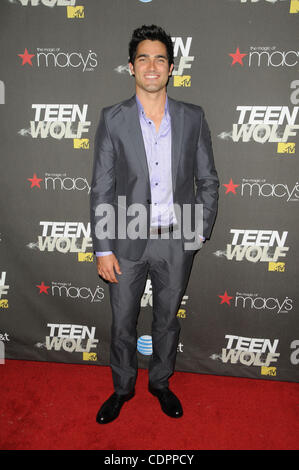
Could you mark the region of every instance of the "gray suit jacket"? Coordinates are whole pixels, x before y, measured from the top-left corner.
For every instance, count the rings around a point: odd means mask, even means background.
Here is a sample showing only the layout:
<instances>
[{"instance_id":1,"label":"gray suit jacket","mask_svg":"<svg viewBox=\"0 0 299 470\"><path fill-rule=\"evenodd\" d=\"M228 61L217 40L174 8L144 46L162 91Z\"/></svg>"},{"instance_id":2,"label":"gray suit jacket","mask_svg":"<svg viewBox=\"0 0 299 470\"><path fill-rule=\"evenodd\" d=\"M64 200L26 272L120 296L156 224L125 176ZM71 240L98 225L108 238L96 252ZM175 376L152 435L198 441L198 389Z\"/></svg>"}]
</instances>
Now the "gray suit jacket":
<instances>
[{"instance_id":1,"label":"gray suit jacket","mask_svg":"<svg viewBox=\"0 0 299 470\"><path fill-rule=\"evenodd\" d=\"M149 235L150 218L151 193L147 161L136 101L135 94L132 98L102 110L96 134L94 162L90 198L90 210L91 232L94 251L114 251L116 255L135 260L141 257L146 245L146 237L133 240L124 235L123 228L119 230L119 220L126 220L126 227L136 218L136 214L128 215L127 209L132 204L142 204L146 211L145 232ZM180 207L189 203L193 209L195 203L203 205L203 225L201 234L206 238L210 236L217 212L218 190L219 183L214 162L210 132L201 107L181 102L168 98L172 135L171 156L173 195L174 204ZM115 225L110 211L103 213L103 203L115 209ZM194 223L193 216L191 228L195 228Z\"/></svg>"}]
</instances>

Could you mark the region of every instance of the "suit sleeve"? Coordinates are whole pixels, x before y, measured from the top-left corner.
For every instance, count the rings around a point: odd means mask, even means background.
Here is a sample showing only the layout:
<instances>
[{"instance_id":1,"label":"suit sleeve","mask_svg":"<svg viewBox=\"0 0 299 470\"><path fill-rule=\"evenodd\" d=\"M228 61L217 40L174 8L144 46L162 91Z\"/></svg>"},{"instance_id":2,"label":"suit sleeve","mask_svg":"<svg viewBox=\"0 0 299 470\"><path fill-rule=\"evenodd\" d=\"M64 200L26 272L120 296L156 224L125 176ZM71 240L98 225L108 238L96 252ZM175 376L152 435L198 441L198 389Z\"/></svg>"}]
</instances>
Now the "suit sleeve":
<instances>
[{"instance_id":1,"label":"suit sleeve","mask_svg":"<svg viewBox=\"0 0 299 470\"><path fill-rule=\"evenodd\" d=\"M203 111L202 111L200 132L197 149L195 172L196 196L196 204L203 204L203 236L209 239L216 216L218 204L218 192L219 182L214 160L210 131Z\"/></svg>"},{"instance_id":2,"label":"suit sleeve","mask_svg":"<svg viewBox=\"0 0 299 470\"><path fill-rule=\"evenodd\" d=\"M112 141L108 130L105 118L105 111L103 110L101 114L95 137L94 150L94 159L91 186L90 199L90 215L91 235L93 243L94 252L101 251L113 251L114 229L114 205L113 205L115 194L115 166L116 156ZM105 220L108 225L103 225Z\"/></svg>"}]
</instances>

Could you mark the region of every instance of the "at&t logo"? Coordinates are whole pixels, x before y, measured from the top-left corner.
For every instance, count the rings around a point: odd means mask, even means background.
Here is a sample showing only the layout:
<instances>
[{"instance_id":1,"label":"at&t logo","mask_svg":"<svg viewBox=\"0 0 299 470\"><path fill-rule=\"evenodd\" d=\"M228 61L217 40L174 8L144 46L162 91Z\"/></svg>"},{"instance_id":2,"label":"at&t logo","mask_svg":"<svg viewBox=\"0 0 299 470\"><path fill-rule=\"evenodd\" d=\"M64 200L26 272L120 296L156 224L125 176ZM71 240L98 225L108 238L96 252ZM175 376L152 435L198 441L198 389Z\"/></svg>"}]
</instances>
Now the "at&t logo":
<instances>
[{"instance_id":1,"label":"at&t logo","mask_svg":"<svg viewBox=\"0 0 299 470\"><path fill-rule=\"evenodd\" d=\"M148 335L142 335L144 336L140 336L137 342L137 350L143 355L151 355L152 353L152 337Z\"/></svg>"}]
</instances>

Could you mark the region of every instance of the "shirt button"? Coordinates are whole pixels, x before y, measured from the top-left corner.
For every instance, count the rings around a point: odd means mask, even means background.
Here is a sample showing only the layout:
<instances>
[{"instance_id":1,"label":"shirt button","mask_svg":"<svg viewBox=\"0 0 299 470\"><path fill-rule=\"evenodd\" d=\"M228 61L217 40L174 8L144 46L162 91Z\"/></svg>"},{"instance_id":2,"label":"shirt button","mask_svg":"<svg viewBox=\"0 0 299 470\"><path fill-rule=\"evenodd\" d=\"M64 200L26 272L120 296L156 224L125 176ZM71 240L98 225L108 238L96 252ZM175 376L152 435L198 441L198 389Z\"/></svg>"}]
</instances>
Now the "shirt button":
<instances>
[{"instance_id":1,"label":"shirt button","mask_svg":"<svg viewBox=\"0 0 299 470\"><path fill-rule=\"evenodd\" d=\"M155 162L156 165L158 165L158 162Z\"/></svg>"},{"instance_id":2,"label":"shirt button","mask_svg":"<svg viewBox=\"0 0 299 470\"><path fill-rule=\"evenodd\" d=\"M159 183L155 183L156 187L158 184Z\"/></svg>"}]
</instances>

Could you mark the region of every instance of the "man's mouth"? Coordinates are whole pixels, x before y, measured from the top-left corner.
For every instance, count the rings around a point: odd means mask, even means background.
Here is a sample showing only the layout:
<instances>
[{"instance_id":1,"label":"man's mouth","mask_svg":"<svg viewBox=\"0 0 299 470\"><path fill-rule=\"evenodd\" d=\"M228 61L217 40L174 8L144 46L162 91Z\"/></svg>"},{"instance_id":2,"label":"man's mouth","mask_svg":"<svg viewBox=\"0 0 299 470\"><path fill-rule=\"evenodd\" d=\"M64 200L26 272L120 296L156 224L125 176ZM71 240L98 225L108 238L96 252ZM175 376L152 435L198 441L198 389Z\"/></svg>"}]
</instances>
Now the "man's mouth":
<instances>
[{"instance_id":1,"label":"man's mouth","mask_svg":"<svg viewBox=\"0 0 299 470\"><path fill-rule=\"evenodd\" d=\"M159 75L155 74L146 74L143 76L147 79L155 79L159 78Z\"/></svg>"}]
</instances>

